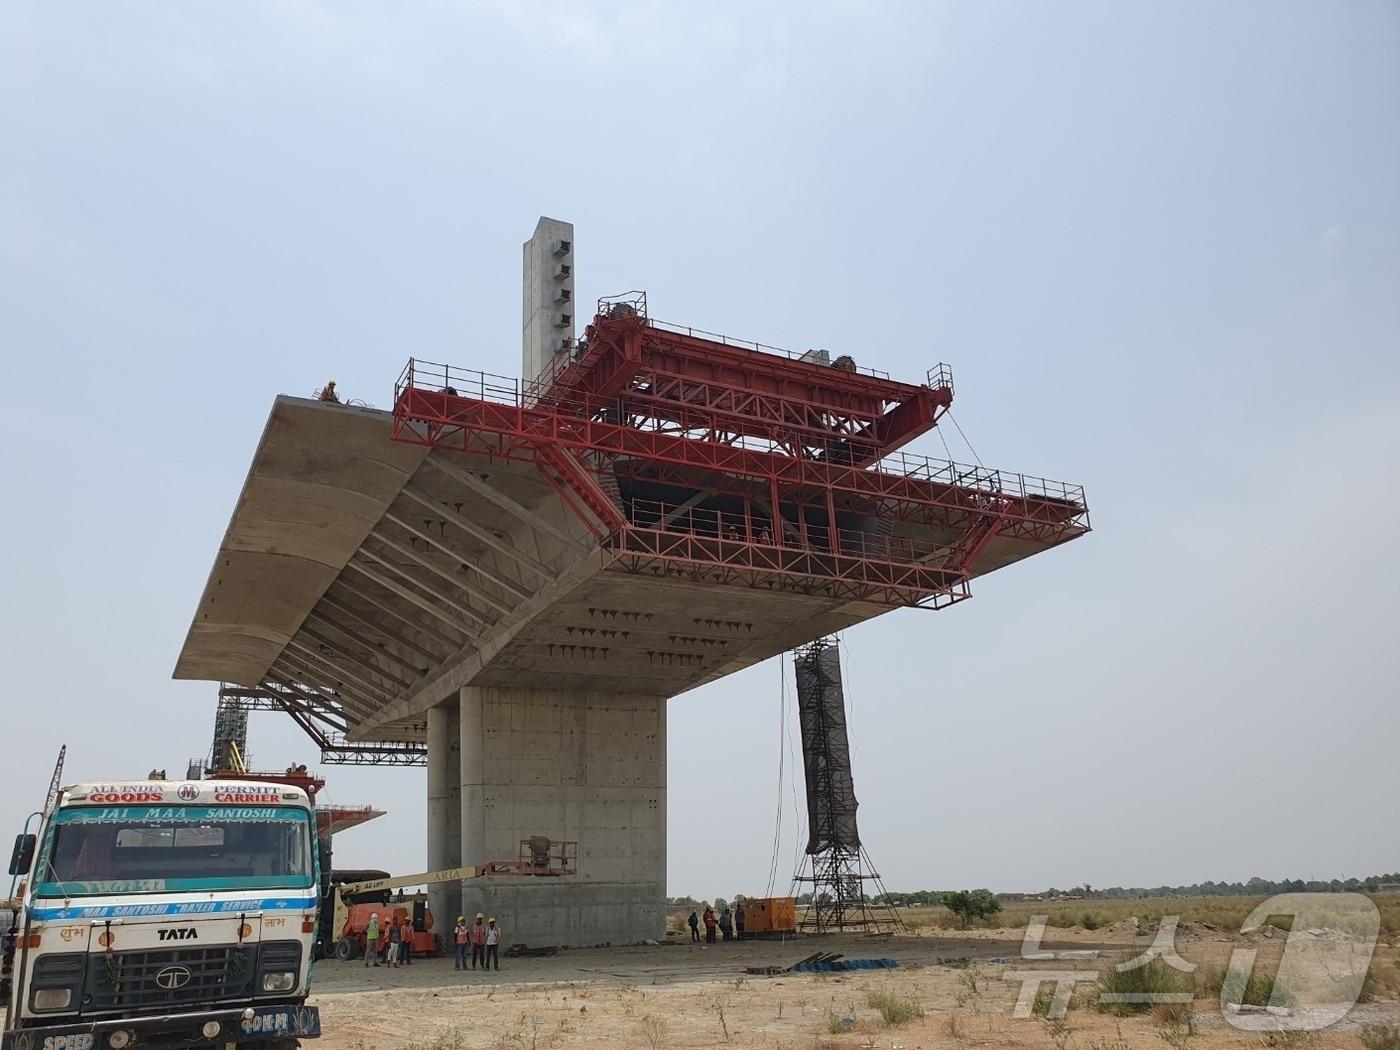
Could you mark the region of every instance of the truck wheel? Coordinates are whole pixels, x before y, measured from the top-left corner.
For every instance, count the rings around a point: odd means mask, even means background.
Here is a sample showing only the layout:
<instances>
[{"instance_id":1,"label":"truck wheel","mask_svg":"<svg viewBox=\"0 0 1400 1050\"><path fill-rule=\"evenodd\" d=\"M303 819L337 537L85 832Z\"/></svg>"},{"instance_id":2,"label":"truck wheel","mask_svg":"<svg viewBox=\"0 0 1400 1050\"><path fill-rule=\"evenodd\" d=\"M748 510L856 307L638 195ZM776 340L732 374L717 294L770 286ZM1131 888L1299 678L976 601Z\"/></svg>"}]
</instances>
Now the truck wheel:
<instances>
[{"instance_id":1,"label":"truck wheel","mask_svg":"<svg viewBox=\"0 0 1400 1050\"><path fill-rule=\"evenodd\" d=\"M355 959L359 954L357 946L349 937L342 938L336 942L334 951L336 959L342 961L349 961Z\"/></svg>"}]
</instances>

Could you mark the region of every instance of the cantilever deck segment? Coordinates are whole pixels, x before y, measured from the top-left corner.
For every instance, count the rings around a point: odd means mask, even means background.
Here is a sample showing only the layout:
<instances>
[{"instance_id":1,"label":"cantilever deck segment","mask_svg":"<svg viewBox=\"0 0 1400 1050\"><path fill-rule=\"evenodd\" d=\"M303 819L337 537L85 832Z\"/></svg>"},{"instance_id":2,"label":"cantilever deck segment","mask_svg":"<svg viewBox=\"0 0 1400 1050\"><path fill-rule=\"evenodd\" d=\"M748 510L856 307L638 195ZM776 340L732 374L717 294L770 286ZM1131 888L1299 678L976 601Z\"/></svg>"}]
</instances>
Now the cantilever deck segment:
<instances>
[{"instance_id":1,"label":"cantilever deck segment","mask_svg":"<svg viewBox=\"0 0 1400 1050\"><path fill-rule=\"evenodd\" d=\"M424 458L424 451L385 441L388 413L283 396L275 401L174 670L175 679L227 681L250 686L258 684L305 620L306 614L336 578Z\"/></svg>"},{"instance_id":2,"label":"cantilever deck segment","mask_svg":"<svg viewBox=\"0 0 1400 1050\"><path fill-rule=\"evenodd\" d=\"M232 682L334 715L350 741L423 739L427 711L465 687L553 690L613 696L670 697L813 639L899 607L966 597L968 580L1083 534L1089 527L1079 488L896 454L869 468L812 453L792 455L590 419L530 402L513 383L498 390L478 374L470 393L457 373L430 382L409 381L395 399L401 416L286 397L277 398L175 670L175 677Z\"/></svg>"}]
</instances>

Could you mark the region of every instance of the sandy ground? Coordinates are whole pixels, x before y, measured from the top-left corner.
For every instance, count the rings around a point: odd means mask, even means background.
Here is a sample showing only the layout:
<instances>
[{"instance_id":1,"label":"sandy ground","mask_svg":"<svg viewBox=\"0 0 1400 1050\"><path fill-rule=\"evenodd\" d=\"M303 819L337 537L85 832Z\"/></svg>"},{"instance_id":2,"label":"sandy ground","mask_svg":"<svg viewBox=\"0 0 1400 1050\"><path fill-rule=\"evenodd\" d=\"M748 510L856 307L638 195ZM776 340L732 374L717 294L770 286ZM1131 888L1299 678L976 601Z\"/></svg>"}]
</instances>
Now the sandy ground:
<instances>
[{"instance_id":1,"label":"sandy ground","mask_svg":"<svg viewBox=\"0 0 1400 1050\"><path fill-rule=\"evenodd\" d=\"M1019 933L988 931L963 936L946 934L885 938L836 937L694 946L687 944L568 951L543 959L503 960L500 973L455 972L451 959L418 960L408 969L365 968L362 963L318 963L314 999L322 1009L324 1037L314 1044L327 1050L500 1048L641 1047L831 1048L1024 1047L1047 1050L1183 1050L1151 1015L1115 1018L1085 1007L1070 1010L1065 1029L1011 1017L1019 984L1005 979L1006 970L1097 966L1094 961L1028 963L1021 959ZM1227 1024L1216 1001L1194 1003L1195 1033L1182 1042L1188 1049L1361 1047L1358 1029L1370 1023L1400 1024L1400 1002L1392 998L1356 1007L1343 1022L1317 1035L1264 1035L1239 1031ZM892 957L901 963L897 970L767 976L745 974L747 966L786 966L816 950L841 952L851 958ZM1102 948L1115 953L1145 947L1152 938L1119 929L1057 934L1047 947ZM1204 931L1179 933L1176 944L1185 959L1206 964L1223 962L1240 938ZM866 997L875 991L916 999L925 1016L888 1028ZM844 1017L854 1018L853 1030L831 1034L830 1026ZM1396 949L1382 948L1381 965L1395 967ZM1282 944L1254 943L1265 959Z\"/></svg>"}]
</instances>

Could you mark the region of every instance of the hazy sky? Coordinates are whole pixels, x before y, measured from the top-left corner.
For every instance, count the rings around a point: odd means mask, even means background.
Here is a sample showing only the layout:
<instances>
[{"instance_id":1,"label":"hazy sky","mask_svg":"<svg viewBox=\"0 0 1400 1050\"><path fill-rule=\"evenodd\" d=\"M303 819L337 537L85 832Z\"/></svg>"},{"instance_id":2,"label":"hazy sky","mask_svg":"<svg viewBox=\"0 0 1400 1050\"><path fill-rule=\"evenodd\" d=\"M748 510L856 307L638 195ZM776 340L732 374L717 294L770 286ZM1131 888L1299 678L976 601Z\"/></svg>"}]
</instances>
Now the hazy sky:
<instances>
[{"instance_id":1,"label":"hazy sky","mask_svg":"<svg viewBox=\"0 0 1400 1050\"><path fill-rule=\"evenodd\" d=\"M70 780L178 768L208 748L216 688L169 676L275 393L309 394L331 375L345 394L385 407L408 355L511 374L519 370L520 245L543 213L576 223L580 300L642 286L655 316L793 348L822 346L914 381L940 359L955 369L957 419L986 463L1086 484L1095 533L974 585L975 599L943 612L897 611L845 634L862 835L890 887L1154 884L1263 877L1334 877L1400 869L1394 826L1400 718L1396 599L1400 581L1400 5L1379 2L684 5L485 3L7 3L0 5L0 340L6 408L0 419L6 754L0 831L40 804L58 745L70 745ZM779 795L781 664L774 660L670 703L669 892L708 895L765 892ZM423 771L329 769L331 798L383 805L391 816L340 840L339 862L409 871L424 862ZM292 723L264 714L252 726L253 757L272 768L309 754ZM792 872L791 837L780 845L780 887ZM802 791L783 782L786 830Z\"/></svg>"}]
</instances>

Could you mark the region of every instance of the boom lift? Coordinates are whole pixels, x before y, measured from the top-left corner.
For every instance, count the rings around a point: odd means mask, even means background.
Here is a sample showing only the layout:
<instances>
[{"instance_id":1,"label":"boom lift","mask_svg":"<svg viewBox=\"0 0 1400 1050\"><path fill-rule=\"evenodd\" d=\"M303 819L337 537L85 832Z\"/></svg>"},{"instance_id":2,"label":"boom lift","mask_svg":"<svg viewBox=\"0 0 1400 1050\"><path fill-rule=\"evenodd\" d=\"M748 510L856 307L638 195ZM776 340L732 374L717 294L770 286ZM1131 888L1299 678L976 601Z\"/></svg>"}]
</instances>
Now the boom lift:
<instances>
[{"instance_id":1,"label":"boom lift","mask_svg":"<svg viewBox=\"0 0 1400 1050\"><path fill-rule=\"evenodd\" d=\"M480 877L503 876L557 877L575 874L577 842L555 842L544 836L532 836L520 841L519 856L514 860L488 862L484 864L339 884L334 887L334 913L332 928L336 934L334 954L337 959L348 960L361 957L366 949L365 933L371 914L379 911L381 919L401 922L412 916L414 931L410 951L415 954L442 954L446 947L443 937L433 931L435 918L429 909L406 906L422 899L418 897L389 898L389 890L464 881ZM355 898L378 897L373 903L358 903Z\"/></svg>"}]
</instances>

